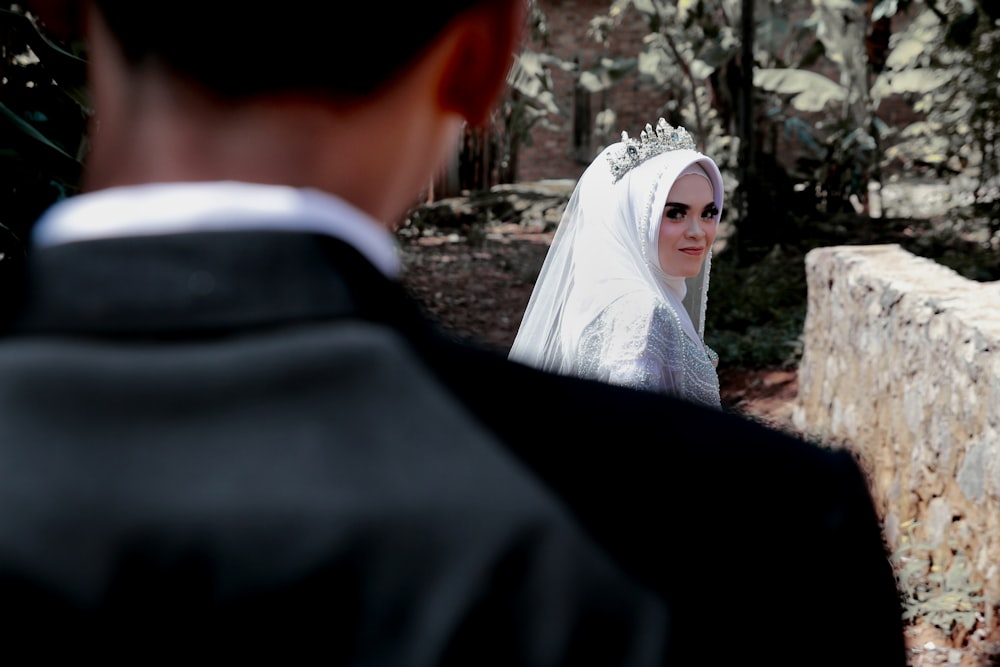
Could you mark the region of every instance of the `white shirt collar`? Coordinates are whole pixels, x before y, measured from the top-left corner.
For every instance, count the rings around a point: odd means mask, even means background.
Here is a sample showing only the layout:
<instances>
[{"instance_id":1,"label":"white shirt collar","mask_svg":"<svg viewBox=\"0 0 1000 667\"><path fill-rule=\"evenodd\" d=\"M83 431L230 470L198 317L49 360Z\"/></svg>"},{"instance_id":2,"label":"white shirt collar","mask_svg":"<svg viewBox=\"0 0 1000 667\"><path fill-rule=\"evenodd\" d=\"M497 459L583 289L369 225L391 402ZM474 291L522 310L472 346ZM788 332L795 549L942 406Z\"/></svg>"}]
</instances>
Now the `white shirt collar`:
<instances>
[{"instance_id":1,"label":"white shirt collar","mask_svg":"<svg viewBox=\"0 0 1000 667\"><path fill-rule=\"evenodd\" d=\"M68 243L120 237L156 235L204 231L265 230L322 233L342 240L353 246L386 275L394 278L400 275L400 262L397 243L391 233L368 215L340 198L317 190L237 182L197 182L193 183L161 183L111 188L74 196L57 203L45 212L33 229L32 242L36 248Z\"/></svg>"}]
</instances>

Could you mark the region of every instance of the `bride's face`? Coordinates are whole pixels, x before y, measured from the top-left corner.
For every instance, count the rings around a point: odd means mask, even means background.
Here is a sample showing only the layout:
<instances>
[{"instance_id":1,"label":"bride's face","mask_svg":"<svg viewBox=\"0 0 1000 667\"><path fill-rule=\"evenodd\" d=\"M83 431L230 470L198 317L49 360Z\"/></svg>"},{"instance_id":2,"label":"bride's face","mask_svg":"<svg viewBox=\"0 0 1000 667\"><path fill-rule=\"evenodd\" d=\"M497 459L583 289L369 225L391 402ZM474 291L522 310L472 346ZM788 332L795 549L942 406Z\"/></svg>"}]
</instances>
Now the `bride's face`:
<instances>
[{"instance_id":1,"label":"bride's face","mask_svg":"<svg viewBox=\"0 0 1000 667\"><path fill-rule=\"evenodd\" d=\"M712 186L708 178L698 174L686 174L677 179L669 192L660 223L658 243L658 256L661 270L670 276L689 277L697 275L715 239L717 228L716 218L719 213L714 202Z\"/></svg>"}]
</instances>

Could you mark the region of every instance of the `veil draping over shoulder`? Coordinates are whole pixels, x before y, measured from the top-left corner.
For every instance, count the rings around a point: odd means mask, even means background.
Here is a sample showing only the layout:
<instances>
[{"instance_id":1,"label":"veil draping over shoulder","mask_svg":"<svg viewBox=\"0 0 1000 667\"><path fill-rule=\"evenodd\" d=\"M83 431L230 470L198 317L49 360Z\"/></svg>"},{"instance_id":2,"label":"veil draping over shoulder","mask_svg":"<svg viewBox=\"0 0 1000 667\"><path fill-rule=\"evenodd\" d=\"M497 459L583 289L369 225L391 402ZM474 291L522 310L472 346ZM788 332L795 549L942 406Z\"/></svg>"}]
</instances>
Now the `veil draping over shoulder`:
<instances>
[{"instance_id":1,"label":"veil draping over shoulder","mask_svg":"<svg viewBox=\"0 0 1000 667\"><path fill-rule=\"evenodd\" d=\"M660 269L657 248L662 213L670 189L677 178L695 164L703 168L712 185L720 220L723 203L722 175L714 161L697 151L685 148L663 152L635 166L614 182L608 157L621 147L614 143L603 150L581 176L569 200L553 238L509 354L511 359L558 373L572 374L578 366L577 354L582 333L610 303L626 295L641 293L656 295L668 301L680 318L685 332L702 346L711 257L710 249L699 274L685 279L669 276Z\"/></svg>"}]
</instances>

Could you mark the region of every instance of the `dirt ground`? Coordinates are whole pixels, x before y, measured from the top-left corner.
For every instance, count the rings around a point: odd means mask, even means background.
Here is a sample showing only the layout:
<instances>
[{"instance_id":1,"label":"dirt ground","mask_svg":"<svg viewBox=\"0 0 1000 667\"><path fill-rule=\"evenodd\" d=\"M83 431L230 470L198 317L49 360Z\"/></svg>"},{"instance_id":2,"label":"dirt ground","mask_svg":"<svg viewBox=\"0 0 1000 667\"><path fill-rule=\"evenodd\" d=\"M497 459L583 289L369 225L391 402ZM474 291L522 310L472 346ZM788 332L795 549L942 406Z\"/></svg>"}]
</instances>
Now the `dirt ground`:
<instances>
[{"instance_id":1,"label":"dirt ground","mask_svg":"<svg viewBox=\"0 0 1000 667\"><path fill-rule=\"evenodd\" d=\"M526 230L516 224L497 225L473 235L437 234L402 241L404 284L442 326L459 335L505 352L509 349L528 301L535 277L551 240L551 233ZM724 406L778 428L791 430L790 413L798 388L795 370L777 368L749 369L727 367L722 361L719 371L721 392ZM947 634L937 627L917 621L907 627L908 667L929 667L933 665L950 665L956 667L988 667L1000 665L1000 642L976 633Z\"/></svg>"}]
</instances>

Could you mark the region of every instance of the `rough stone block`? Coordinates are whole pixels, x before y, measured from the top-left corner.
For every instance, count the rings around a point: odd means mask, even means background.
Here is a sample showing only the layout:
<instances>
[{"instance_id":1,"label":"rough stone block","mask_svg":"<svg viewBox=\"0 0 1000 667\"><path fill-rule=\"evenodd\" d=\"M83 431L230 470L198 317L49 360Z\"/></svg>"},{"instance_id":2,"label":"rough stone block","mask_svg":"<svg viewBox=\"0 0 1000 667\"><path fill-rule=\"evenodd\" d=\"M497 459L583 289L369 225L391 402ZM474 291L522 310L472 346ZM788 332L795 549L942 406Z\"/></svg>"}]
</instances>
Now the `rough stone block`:
<instances>
[{"instance_id":1,"label":"rough stone block","mask_svg":"<svg viewBox=\"0 0 1000 667\"><path fill-rule=\"evenodd\" d=\"M797 401L792 416L796 428L854 448L868 469L874 496L882 514L889 547L898 548L914 520L917 538L928 543L934 567L943 572L960 560L968 559L991 612L1000 608L1000 581L996 575L1000 556L1000 284L974 282L931 260L915 256L895 245L819 247L806 255L808 299Z\"/></svg>"}]
</instances>

